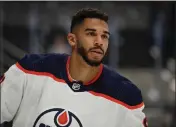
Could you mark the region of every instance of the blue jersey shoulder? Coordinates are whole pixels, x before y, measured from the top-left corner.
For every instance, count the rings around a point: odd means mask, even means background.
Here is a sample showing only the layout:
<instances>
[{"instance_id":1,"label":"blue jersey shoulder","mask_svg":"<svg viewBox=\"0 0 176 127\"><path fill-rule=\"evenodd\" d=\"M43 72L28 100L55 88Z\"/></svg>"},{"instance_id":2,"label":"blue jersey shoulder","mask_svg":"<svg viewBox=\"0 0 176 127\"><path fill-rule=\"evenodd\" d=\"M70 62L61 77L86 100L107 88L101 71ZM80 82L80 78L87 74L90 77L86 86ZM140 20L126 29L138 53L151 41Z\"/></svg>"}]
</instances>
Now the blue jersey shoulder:
<instances>
[{"instance_id":1,"label":"blue jersey shoulder","mask_svg":"<svg viewBox=\"0 0 176 127\"><path fill-rule=\"evenodd\" d=\"M63 68L65 68L66 62L68 55L66 54L27 54L29 55L25 55L18 63L25 69L30 71L41 72L45 72L50 73L58 77L58 73L62 71Z\"/></svg>"},{"instance_id":2,"label":"blue jersey shoulder","mask_svg":"<svg viewBox=\"0 0 176 127\"><path fill-rule=\"evenodd\" d=\"M102 81L103 87L101 88L101 92L105 93L105 94L110 96L130 106L135 106L141 104L143 101L140 89L128 79L124 77L118 73L114 70L106 66L104 66L104 68L102 76Z\"/></svg>"}]
</instances>

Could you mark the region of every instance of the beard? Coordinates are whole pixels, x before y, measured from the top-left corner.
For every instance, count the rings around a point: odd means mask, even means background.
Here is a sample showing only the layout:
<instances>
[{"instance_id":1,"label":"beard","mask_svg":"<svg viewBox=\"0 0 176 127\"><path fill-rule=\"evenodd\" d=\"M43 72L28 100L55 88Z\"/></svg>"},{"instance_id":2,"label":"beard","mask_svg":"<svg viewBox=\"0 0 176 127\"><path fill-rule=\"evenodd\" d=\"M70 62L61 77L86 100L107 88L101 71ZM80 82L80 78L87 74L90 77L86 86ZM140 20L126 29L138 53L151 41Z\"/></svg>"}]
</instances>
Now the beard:
<instances>
[{"instance_id":1,"label":"beard","mask_svg":"<svg viewBox=\"0 0 176 127\"><path fill-rule=\"evenodd\" d=\"M90 48L87 52L86 50L80 43L79 41L77 47L78 47L77 50L78 53L88 65L96 67L100 65L103 61L104 56L101 60L97 61L95 60L91 60L88 58L88 54L90 50L95 49L101 49L103 52L104 55L104 52L102 48L98 46L93 48Z\"/></svg>"}]
</instances>

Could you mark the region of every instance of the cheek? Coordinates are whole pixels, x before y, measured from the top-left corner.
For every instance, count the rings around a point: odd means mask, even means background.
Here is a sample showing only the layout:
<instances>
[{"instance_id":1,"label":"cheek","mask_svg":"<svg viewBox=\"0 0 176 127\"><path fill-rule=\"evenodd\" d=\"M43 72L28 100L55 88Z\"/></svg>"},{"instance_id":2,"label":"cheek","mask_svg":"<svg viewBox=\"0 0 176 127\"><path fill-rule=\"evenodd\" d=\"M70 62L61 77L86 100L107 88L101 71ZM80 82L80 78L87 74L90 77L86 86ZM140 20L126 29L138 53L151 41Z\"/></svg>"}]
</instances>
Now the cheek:
<instances>
[{"instance_id":1,"label":"cheek","mask_svg":"<svg viewBox=\"0 0 176 127\"><path fill-rule=\"evenodd\" d=\"M87 52L88 49L93 47L93 43L90 41L92 40L84 39L81 44L86 50Z\"/></svg>"},{"instance_id":2,"label":"cheek","mask_svg":"<svg viewBox=\"0 0 176 127\"><path fill-rule=\"evenodd\" d=\"M106 52L108 48L108 44L110 43L106 42L103 47Z\"/></svg>"},{"instance_id":3,"label":"cheek","mask_svg":"<svg viewBox=\"0 0 176 127\"><path fill-rule=\"evenodd\" d=\"M86 46L85 40L84 42L80 41L78 42L76 47L78 48L82 48L87 52L89 48L87 44Z\"/></svg>"}]
</instances>

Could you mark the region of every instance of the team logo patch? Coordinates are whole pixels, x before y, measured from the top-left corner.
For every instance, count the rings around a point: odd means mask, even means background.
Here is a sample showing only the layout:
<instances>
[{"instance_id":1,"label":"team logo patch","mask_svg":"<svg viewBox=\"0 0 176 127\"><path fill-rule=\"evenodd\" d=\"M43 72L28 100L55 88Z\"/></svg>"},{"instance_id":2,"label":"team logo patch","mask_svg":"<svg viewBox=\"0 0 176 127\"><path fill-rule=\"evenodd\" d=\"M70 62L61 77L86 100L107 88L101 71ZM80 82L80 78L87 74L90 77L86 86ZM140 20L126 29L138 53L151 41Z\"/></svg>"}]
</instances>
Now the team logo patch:
<instances>
[{"instance_id":1,"label":"team logo patch","mask_svg":"<svg viewBox=\"0 0 176 127\"><path fill-rule=\"evenodd\" d=\"M0 84L4 81L5 77L3 74L1 77L0 75Z\"/></svg>"},{"instance_id":2,"label":"team logo patch","mask_svg":"<svg viewBox=\"0 0 176 127\"><path fill-rule=\"evenodd\" d=\"M56 108L52 108L54 109L50 109L43 112L39 115L35 121L35 122L33 126L34 127L73 127L71 126L78 127L83 127L81 122L76 115L69 111L64 110L66 109Z\"/></svg>"},{"instance_id":3,"label":"team logo patch","mask_svg":"<svg viewBox=\"0 0 176 127\"><path fill-rule=\"evenodd\" d=\"M81 85L78 83L73 83L72 88L74 90L80 90Z\"/></svg>"}]
</instances>

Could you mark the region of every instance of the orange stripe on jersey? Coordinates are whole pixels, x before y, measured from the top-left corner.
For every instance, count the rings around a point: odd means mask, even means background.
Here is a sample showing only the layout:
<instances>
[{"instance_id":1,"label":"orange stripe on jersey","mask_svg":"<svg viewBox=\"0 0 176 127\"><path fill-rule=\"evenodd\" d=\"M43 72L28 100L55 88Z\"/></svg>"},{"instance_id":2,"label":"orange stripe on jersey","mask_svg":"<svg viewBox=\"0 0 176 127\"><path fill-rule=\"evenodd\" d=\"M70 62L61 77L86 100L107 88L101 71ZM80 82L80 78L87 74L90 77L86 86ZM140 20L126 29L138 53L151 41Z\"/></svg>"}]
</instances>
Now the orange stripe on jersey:
<instances>
[{"instance_id":1,"label":"orange stripe on jersey","mask_svg":"<svg viewBox=\"0 0 176 127\"><path fill-rule=\"evenodd\" d=\"M99 78L102 73L103 69L103 64L100 64L100 68L98 74L91 80L85 83L84 84L84 85L88 85L93 83ZM73 80L70 74L69 73L69 66L70 62L70 58L69 56L66 64L67 75L70 82L73 82Z\"/></svg>"},{"instance_id":2,"label":"orange stripe on jersey","mask_svg":"<svg viewBox=\"0 0 176 127\"><path fill-rule=\"evenodd\" d=\"M103 64L101 64L100 67L99 73L91 80L88 82L84 84L87 85L94 83L100 76L103 70Z\"/></svg>"},{"instance_id":3,"label":"orange stripe on jersey","mask_svg":"<svg viewBox=\"0 0 176 127\"><path fill-rule=\"evenodd\" d=\"M137 109L142 107L143 105L144 107L144 103L143 102L140 104L133 106L131 106L121 101L116 99L104 94L95 92L93 91L89 91L89 93L93 94L93 95L102 97L114 102L123 106L129 109Z\"/></svg>"},{"instance_id":4,"label":"orange stripe on jersey","mask_svg":"<svg viewBox=\"0 0 176 127\"><path fill-rule=\"evenodd\" d=\"M73 82L73 80L70 75L69 73L69 69L70 57L68 57L66 65L66 69L68 78L70 82Z\"/></svg>"},{"instance_id":5,"label":"orange stripe on jersey","mask_svg":"<svg viewBox=\"0 0 176 127\"><path fill-rule=\"evenodd\" d=\"M65 83L66 82L62 79L60 79L54 76L53 74L45 72L37 72L24 69L19 63L16 63L16 66L21 70L26 73L35 75L46 76L50 77L56 81Z\"/></svg>"}]
</instances>

